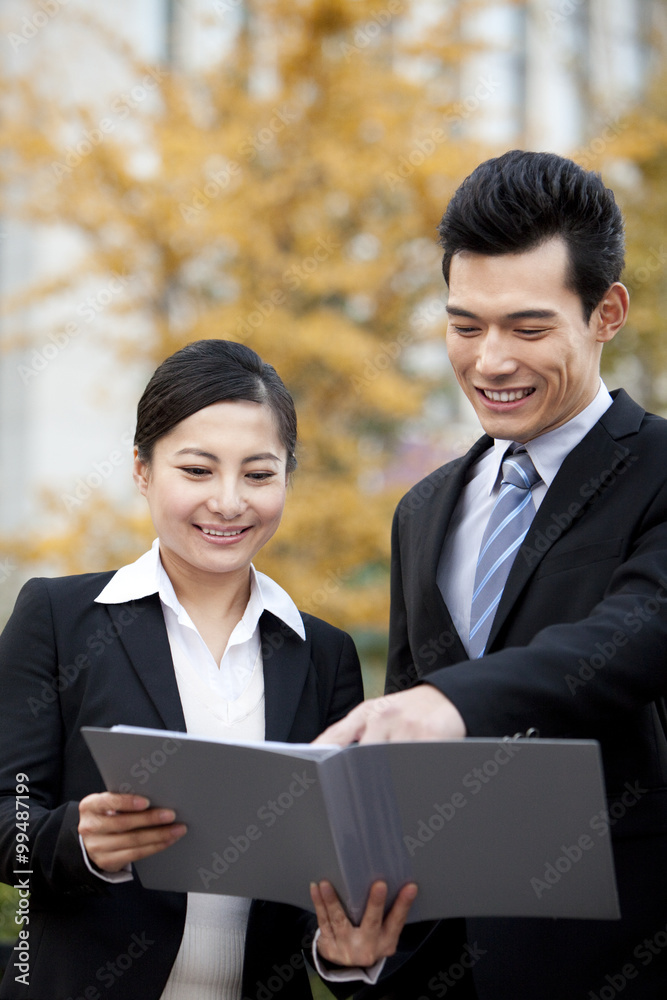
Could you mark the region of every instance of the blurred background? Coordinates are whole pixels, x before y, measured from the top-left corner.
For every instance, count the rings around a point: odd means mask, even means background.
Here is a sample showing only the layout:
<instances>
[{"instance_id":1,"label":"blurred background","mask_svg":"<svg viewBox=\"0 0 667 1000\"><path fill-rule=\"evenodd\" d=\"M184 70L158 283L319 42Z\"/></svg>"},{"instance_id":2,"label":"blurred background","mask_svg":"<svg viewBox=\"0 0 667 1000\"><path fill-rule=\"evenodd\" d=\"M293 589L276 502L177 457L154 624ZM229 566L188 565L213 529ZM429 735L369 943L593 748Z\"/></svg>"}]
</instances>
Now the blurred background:
<instances>
[{"instance_id":1,"label":"blurred background","mask_svg":"<svg viewBox=\"0 0 667 1000\"><path fill-rule=\"evenodd\" d=\"M2 145L0 172L0 625L26 578L114 568L137 557L152 540L151 524L131 481L131 448L137 399L156 364L177 348L200 337L242 340L275 366L295 396L300 422L299 462L282 527L256 564L286 587L300 607L352 631L362 654L368 696L381 691L388 609L389 530L394 504L412 483L469 446L480 430L448 369L444 346L446 293L434 233L452 191L480 160L515 147L554 150L602 173L626 213L631 320L622 336L606 349L604 374L610 389L622 384L648 409L667 413L667 353L662 326L667 307L667 112L664 68L667 39L667 0L3 0L0 10Z\"/></svg>"}]
</instances>

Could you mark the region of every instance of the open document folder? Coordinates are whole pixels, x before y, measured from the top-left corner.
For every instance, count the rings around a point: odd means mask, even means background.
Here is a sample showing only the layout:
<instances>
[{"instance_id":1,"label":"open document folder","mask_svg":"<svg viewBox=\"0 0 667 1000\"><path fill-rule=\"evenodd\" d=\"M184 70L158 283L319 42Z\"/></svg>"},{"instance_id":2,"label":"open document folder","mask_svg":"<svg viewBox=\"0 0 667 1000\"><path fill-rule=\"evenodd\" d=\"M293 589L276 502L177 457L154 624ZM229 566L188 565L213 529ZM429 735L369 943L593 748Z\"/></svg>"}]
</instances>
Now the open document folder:
<instances>
[{"instance_id":1,"label":"open document folder","mask_svg":"<svg viewBox=\"0 0 667 1000\"><path fill-rule=\"evenodd\" d=\"M154 806L173 808L189 832L172 846L134 865L143 886L153 889L229 894L289 903L312 910L308 883L326 878L332 882L353 921L360 921L371 882L380 877L388 882L390 902L406 881L417 881L419 890L409 921L460 916L619 917L608 825L599 821L606 808L598 743L590 741L464 739L454 741L354 745L346 748L280 743L237 743L210 741L177 732L119 726L111 729L87 728L82 730L108 790L146 795Z\"/></svg>"}]
</instances>

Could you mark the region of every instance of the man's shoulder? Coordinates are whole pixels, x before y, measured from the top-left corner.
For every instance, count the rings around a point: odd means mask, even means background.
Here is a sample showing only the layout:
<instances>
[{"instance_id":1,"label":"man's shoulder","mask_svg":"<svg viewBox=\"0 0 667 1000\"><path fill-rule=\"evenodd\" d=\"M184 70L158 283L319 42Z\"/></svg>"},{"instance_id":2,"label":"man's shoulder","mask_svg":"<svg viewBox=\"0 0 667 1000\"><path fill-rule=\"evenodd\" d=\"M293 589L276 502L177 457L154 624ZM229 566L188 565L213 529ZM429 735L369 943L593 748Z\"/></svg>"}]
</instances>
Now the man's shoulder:
<instances>
[{"instance_id":1,"label":"man's shoulder","mask_svg":"<svg viewBox=\"0 0 667 1000\"><path fill-rule=\"evenodd\" d=\"M615 440L622 440L631 448L650 448L664 444L667 439L667 419L657 414L647 411L624 390L620 389L613 392L613 403L600 419L599 423Z\"/></svg>"}]
</instances>

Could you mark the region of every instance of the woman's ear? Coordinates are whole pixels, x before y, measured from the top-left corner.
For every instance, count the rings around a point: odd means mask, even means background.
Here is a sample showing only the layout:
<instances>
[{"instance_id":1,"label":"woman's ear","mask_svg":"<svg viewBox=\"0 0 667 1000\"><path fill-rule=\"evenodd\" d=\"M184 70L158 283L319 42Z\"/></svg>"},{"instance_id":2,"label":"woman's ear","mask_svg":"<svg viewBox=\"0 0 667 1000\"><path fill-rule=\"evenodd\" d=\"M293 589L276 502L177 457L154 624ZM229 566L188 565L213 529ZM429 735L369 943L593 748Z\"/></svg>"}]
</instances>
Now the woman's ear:
<instances>
[{"instance_id":1,"label":"woman's ear","mask_svg":"<svg viewBox=\"0 0 667 1000\"><path fill-rule=\"evenodd\" d=\"M133 478L140 493L145 496L147 491L149 479L150 467L147 462L139 458L138 449L135 445L134 449L133 472Z\"/></svg>"}]
</instances>

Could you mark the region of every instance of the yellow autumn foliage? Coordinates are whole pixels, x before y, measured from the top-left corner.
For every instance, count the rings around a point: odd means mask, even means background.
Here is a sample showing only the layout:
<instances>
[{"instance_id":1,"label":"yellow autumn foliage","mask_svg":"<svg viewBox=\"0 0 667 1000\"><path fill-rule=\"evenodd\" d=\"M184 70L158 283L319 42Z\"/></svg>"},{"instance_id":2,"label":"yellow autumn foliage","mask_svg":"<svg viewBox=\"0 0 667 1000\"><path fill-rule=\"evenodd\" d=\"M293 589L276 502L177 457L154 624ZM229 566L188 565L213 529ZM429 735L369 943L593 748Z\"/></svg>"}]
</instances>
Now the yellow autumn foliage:
<instances>
[{"instance_id":1,"label":"yellow autumn foliage","mask_svg":"<svg viewBox=\"0 0 667 1000\"><path fill-rule=\"evenodd\" d=\"M399 0L316 0L298 5L282 0L247 0L235 41L215 68L206 72L143 64L129 46L90 17L73 15L77 28L116 59L127 81L144 81L145 99L63 99L58 59L46 60L38 77L4 79L5 134L13 154L0 165L10 197L4 209L32 224L69 226L86 240L80 271L48 278L8 303L9 318L27 304L47 303L85 280L114 273L127 278L126 293L115 303L112 335L95 334L128 365L154 365L186 342L208 336L244 340L276 367L295 396L300 424L299 462L281 531L258 560L307 609L348 627L384 628L387 620L389 535L392 507L405 487L395 469L390 486L385 477L403 421L418 414L430 383L405 367L411 351L433 335L432 325L419 318L423 302L444 294L434 233L448 194L481 154L452 139L446 118L450 105L423 81L401 71L401 60L415 60L415 36L405 31L408 5ZM101 491L64 517L53 497L45 499L48 530L2 546L23 567L65 573L113 567L137 555L152 535L141 509L119 510ZM437 44L429 27L429 56L450 73L463 52L458 25L459 12L442 5ZM14 321L6 344L30 343L28 331Z\"/></svg>"}]
</instances>

